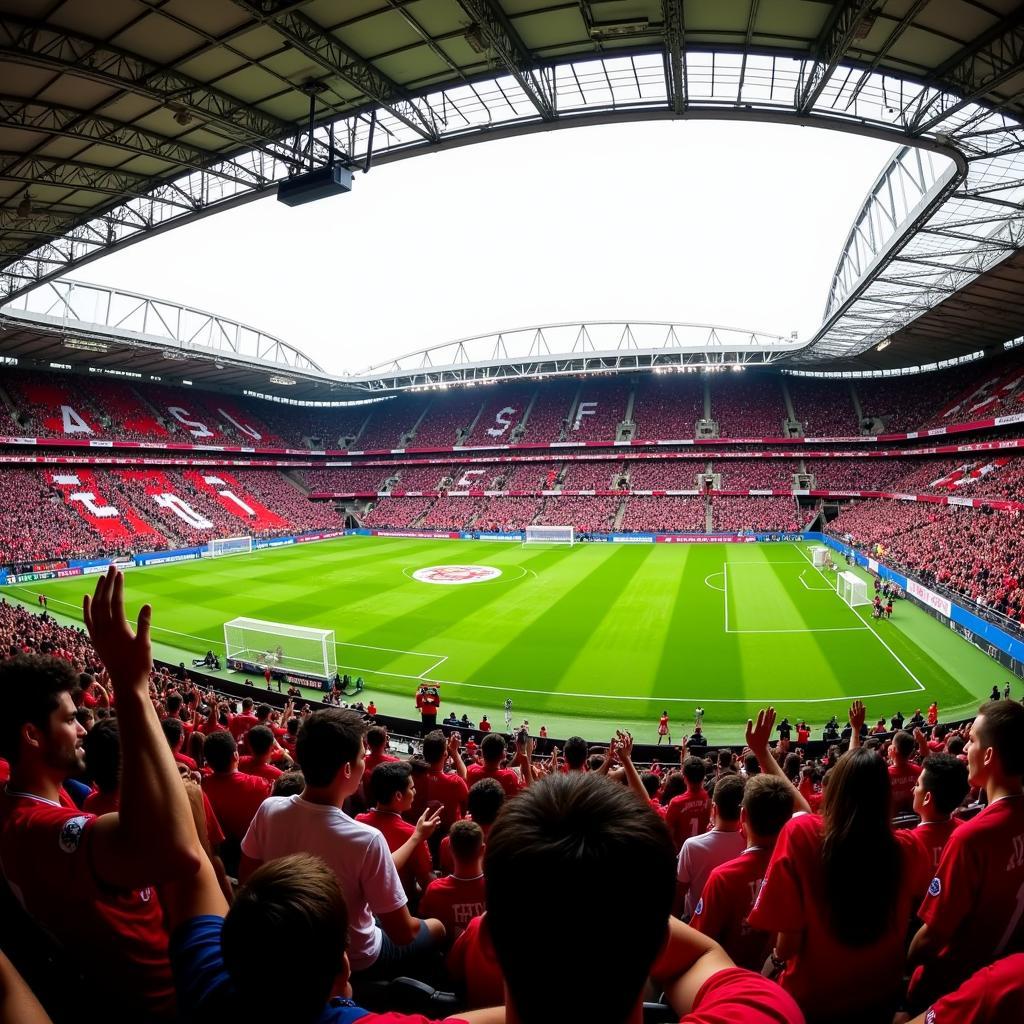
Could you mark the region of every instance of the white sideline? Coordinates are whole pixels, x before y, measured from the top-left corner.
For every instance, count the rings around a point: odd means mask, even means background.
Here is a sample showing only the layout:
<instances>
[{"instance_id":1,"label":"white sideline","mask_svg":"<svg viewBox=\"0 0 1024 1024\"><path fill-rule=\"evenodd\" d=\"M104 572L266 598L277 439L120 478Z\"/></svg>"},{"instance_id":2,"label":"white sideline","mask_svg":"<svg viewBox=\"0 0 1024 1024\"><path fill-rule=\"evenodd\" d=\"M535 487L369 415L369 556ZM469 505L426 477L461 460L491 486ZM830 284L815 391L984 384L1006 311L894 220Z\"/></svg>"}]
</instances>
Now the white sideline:
<instances>
[{"instance_id":1,"label":"white sideline","mask_svg":"<svg viewBox=\"0 0 1024 1024\"><path fill-rule=\"evenodd\" d=\"M919 692L927 689L870 624L867 620L863 618L857 610L843 602L845 607L849 608L850 612L855 615L882 645L912 680L917 686ZM807 558L806 554L796 543L792 544L808 562L827 582L827 578L819 567L813 566L811 559Z\"/></svg>"}]
</instances>

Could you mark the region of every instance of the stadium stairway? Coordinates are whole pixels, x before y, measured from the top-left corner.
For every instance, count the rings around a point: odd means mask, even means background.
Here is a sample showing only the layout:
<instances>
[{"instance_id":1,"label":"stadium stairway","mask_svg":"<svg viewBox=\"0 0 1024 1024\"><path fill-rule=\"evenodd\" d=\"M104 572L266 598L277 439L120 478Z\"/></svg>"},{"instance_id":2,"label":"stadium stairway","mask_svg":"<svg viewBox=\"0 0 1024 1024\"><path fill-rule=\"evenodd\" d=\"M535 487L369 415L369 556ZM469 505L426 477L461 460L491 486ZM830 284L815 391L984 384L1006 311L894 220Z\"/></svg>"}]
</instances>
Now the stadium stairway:
<instances>
[{"instance_id":1,"label":"stadium stairway","mask_svg":"<svg viewBox=\"0 0 1024 1024\"><path fill-rule=\"evenodd\" d=\"M714 528L713 523L713 512L711 503L705 496L705 533L712 533Z\"/></svg>"}]
</instances>

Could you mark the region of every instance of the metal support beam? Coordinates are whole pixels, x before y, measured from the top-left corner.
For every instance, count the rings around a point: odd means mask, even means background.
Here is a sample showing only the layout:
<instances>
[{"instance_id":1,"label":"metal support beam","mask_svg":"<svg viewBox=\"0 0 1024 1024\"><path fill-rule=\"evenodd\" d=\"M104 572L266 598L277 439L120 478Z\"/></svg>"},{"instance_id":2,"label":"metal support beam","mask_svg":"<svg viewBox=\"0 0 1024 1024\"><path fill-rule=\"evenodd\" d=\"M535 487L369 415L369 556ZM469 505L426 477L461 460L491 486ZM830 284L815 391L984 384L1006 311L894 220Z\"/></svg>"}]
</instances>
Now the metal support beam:
<instances>
[{"instance_id":1,"label":"metal support beam","mask_svg":"<svg viewBox=\"0 0 1024 1024\"><path fill-rule=\"evenodd\" d=\"M544 120L553 121L557 116L554 85L554 73L552 68L533 68L530 53L501 7L492 0L458 0L460 6L473 21L503 68L516 80Z\"/></svg>"},{"instance_id":2,"label":"metal support beam","mask_svg":"<svg viewBox=\"0 0 1024 1024\"><path fill-rule=\"evenodd\" d=\"M903 108L901 119L911 133L921 135L933 129L950 116L983 97L1009 79L1019 76L1024 68L1024 7L1018 4L1012 13L989 31L937 69L917 96Z\"/></svg>"},{"instance_id":3,"label":"metal support beam","mask_svg":"<svg viewBox=\"0 0 1024 1024\"><path fill-rule=\"evenodd\" d=\"M666 80L669 104L674 113L681 114L685 112L687 104L688 88L685 55L685 29L683 0L662 0L662 9L666 50L665 54Z\"/></svg>"},{"instance_id":4,"label":"metal support beam","mask_svg":"<svg viewBox=\"0 0 1024 1024\"><path fill-rule=\"evenodd\" d=\"M795 97L795 108L799 114L806 113L812 109L826 86L833 72L845 56L858 31L876 0L844 0L835 6L813 49L813 60L802 64Z\"/></svg>"},{"instance_id":5,"label":"metal support beam","mask_svg":"<svg viewBox=\"0 0 1024 1024\"><path fill-rule=\"evenodd\" d=\"M297 49L324 69L348 82L427 141L439 142L441 135L434 112L425 100L415 99L363 57L306 15L294 9L297 5L291 0L232 0L235 4L266 24Z\"/></svg>"}]
</instances>

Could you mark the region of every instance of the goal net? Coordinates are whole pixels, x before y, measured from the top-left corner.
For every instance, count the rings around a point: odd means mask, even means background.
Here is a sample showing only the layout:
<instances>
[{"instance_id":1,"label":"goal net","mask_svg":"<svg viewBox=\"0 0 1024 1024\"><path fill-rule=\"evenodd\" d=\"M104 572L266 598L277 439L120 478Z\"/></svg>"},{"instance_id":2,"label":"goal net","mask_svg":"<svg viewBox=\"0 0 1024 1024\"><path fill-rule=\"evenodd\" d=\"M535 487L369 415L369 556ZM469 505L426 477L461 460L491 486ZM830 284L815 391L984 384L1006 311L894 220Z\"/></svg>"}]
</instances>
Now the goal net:
<instances>
[{"instance_id":1,"label":"goal net","mask_svg":"<svg viewBox=\"0 0 1024 1024\"><path fill-rule=\"evenodd\" d=\"M332 678L337 672L335 634L334 630L313 628L243 617L238 617L224 623L224 642L228 661L242 664L245 670L262 671L268 667L273 670L322 680Z\"/></svg>"},{"instance_id":2,"label":"goal net","mask_svg":"<svg viewBox=\"0 0 1024 1024\"><path fill-rule=\"evenodd\" d=\"M572 546L575 542L574 527L570 526L540 525L526 526L524 544L559 544Z\"/></svg>"},{"instance_id":3,"label":"goal net","mask_svg":"<svg viewBox=\"0 0 1024 1024\"><path fill-rule=\"evenodd\" d=\"M837 574L837 581L836 586L837 592L843 601L852 607L870 604L866 582L851 571L844 571Z\"/></svg>"},{"instance_id":4,"label":"goal net","mask_svg":"<svg viewBox=\"0 0 1024 1024\"><path fill-rule=\"evenodd\" d=\"M815 567L822 568L826 566L829 560L829 548L822 546L815 546L811 548L812 563Z\"/></svg>"},{"instance_id":5,"label":"goal net","mask_svg":"<svg viewBox=\"0 0 1024 1024\"><path fill-rule=\"evenodd\" d=\"M208 542L208 553L210 557L217 557L236 554L246 554L252 552L252 539L249 535L240 537L214 538Z\"/></svg>"}]
</instances>

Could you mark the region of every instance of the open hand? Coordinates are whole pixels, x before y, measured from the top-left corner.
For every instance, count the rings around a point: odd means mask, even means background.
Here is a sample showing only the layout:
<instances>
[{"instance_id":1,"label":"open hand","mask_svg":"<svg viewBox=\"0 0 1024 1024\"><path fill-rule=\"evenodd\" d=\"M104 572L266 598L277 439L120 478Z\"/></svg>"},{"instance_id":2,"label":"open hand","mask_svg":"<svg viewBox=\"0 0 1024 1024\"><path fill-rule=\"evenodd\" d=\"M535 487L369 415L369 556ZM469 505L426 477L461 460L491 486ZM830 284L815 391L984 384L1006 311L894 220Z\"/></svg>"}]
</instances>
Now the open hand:
<instances>
[{"instance_id":1,"label":"open hand","mask_svg":"<svg viewBox=\"0 0 1024 1024\"><path fill-rule=\"evenodd\" d=\"M856 699L851 705L849 712L849 722L854 731L859 733L866 719L866 708L862 701Z\"/></svg>"},{"instance_id":2,"label":"open hand","mask_svg":"<svg viewBox=\"0 0 1024 1024\"><path fill-rule=\"evenodd\" d=\"M152 655L150 637L151 606L146 604L140 609L136 629L133 633L125 615L124 604L124 576L112 566L98 579L94 594L83 597L83 617L91 640L111 679L115 693L125 689L140 688L148 692L149 675L152 668Z\"/></svg>"},{"instance_id":3,"label":"open hand","mask_svg":"<svg viewBox=\"0 0 1024 1024\"><path fill-rule=\"evenodd\" d=\"M761 710L758 714L756 723L752 720L748 719L745 736L745 743L755 755L767 753L777 715L774 707L768 707Z\"/></svg>"},{"instance_id":4,"label":"open hand","mask_svg":"<svg viewBox=\"0 0 1024 1024\"><path fill-rule=\"evenodd\" d=\"M441 807L432 810L428 807L422 813L415 827L415 830L420 840L427 839L431 836L441 823Z\"/></svg>"}]
</instances>

